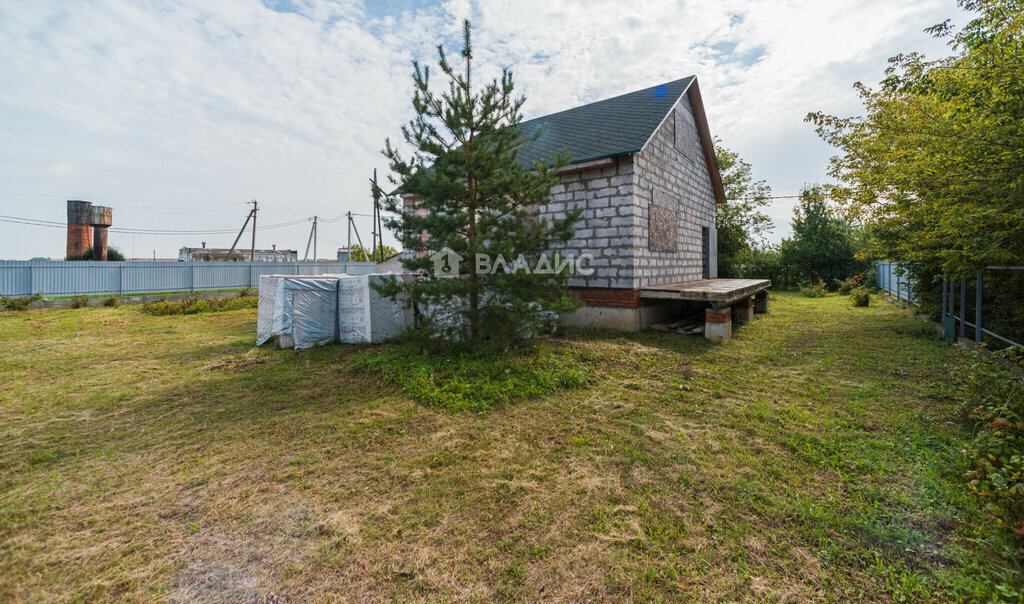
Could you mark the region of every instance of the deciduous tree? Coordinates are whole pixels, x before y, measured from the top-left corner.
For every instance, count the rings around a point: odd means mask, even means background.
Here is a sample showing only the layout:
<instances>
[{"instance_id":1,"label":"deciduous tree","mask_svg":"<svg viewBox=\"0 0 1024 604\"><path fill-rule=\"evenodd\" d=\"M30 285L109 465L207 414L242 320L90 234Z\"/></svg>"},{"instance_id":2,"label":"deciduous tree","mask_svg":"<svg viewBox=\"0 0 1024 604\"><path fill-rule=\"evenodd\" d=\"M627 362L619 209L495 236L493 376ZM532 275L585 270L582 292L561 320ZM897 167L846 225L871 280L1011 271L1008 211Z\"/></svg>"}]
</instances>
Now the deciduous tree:
<instances>
[{"instance_id":1,"label":"deciduous tree","mask_svg":"<svg viewBox=\"0 0 1024 604\"><path fill-rule=\"evenodd\" d=\"M720 277L732 278L741 276L743 263L748 260L755 246L763 246L763 236L771 227L770 218L760 210L767 205L771 196L771 189L764 180L754 181L751 172L751 165L734 152L723 147L720 140L715 139L715 150L726 196L727 202L716 207L716 223L718 246L718 272Z\"/></svg>"},{"instance_id":2,"label":"deciduous tree","mask_svg":"<svg viewBox=\"0 0 1024 604\"><path fill-rule=\"evenodd\" d=\"M831 174L841 182L831 193L852 216L872 224L876 235L873 252L877 257L914 262L935 273L968 274L985 265L1024 264L1024 35L1024 5L1018 0L960 0L960 6L976 16L958 32L948 20L925 31L949 41L951 56L933 60L915 52L894 57L881 85L875 90L857 82L855 86L864 104L865 116L846 118L817 113L807 115L822 137L841 151L831 162Z\"/></svg>"}]
</instances>

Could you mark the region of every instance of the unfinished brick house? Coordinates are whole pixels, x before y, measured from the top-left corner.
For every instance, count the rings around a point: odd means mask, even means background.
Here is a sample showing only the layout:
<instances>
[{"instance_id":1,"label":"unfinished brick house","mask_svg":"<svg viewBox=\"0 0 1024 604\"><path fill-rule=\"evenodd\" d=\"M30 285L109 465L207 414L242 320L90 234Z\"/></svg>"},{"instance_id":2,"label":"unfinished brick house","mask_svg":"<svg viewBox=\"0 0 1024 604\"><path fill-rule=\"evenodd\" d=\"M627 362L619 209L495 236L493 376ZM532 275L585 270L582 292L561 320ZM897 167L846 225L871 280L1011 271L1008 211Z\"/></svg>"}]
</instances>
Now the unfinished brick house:
<instances>
[{"instance_id":1,"label":"unfinished brick house","mask_svg":"<svg viewBox=\"0 0 1024 604\"><path fill-rule=\"evenodd\" d=\"M517 156L522 165L533 167L535 160L546 160L565 150L571 162L559 171L560 182L552 188L550 204L540 208L541 216L562 217L573 207L584 211L565 253L591 255L592 275L571 277L569 283L586 306L562 319L566 324L637 331L688 310L698 312L707 307L703 333L710 339L720 341L731 337L733 315L741 322L752 320L756 295L758 311L767 311L768 280L717 279L716 205L726 200L696 77L692 76L523 122L520 127L525 136L533 136L541 128L542 136L521 148ZM406 197L406 208L412 210L413 198Z\"/></svg>"},{"instance_id":2,"label":"unfinished brick house","mask_svg":"<svg viewBox=\"0 0 1024 604\"><path fill-rule=\"evenodd\" d=\"M594 256L592 276L570 278L570 284L584 302L586 307L563 319L569 324L639 330L681 311L686 304L712 305L721 316L729 310L725 305L740 301L744 310L752 295L767 290L769 281L717 280L716 205L726 199L696 77L692 76L523 122L521 127L525 134L544 128L542 136L519 152L519 158L525 165L567 149L572 162L560 173L560 183L551 189L551 202L541 212L559 218L570 208L583 208L583 216L567 251Z\"/></svg>"}]
</instances>

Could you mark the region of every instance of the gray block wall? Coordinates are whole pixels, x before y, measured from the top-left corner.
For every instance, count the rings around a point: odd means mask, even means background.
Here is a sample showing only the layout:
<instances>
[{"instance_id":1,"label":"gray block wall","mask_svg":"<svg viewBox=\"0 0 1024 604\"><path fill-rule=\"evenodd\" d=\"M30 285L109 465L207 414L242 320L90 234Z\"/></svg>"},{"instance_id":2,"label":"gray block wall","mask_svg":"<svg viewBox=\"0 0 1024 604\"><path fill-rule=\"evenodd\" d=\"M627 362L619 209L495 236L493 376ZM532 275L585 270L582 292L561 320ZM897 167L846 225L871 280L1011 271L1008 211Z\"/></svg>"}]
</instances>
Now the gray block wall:
<instances>
[{"instance_id":1,"label":"gray block wall","mask_svg":"<svg viewBox=\"0 0 1024 604\"><path fill-rule=\"evenodd\" d=\"M711 229L710 235L713 251L717 239L713 230L715 225L715 200L710 177L688 96L684 95L673 111L641 152L636 155L634 165L637 227L635 252L637 287L698 280L703 277L702 226ZM675 213L676 217L675 251L656 251L666 249L656 244L652 250L649 225L652 204ZM716 277L716 254L712 255L712 277Z\"/></svg>"},{"instance_id":2,"label":"gray block wall","mask_svg":"<svg viewBox=\"0 0 1024 604\"><path fill-rule=\"evenodd\" d=\"M642 151L631 156L618 157L616 166L588 170L564 175L551 191L551 202L540 210L543 215L561 218L569 208L583 208L583 215L576 229L576 237L568 243L566 252L592 255L595 272L592 276L570 278L569 285L576 287L640 289L645 286L702 279L702 227L709 227L712 250L712 277L716 276L715 200L711 181L688 98L685 94ZM653 212L655 221L652 241L651 216Z\"/></svg>"},{"instance_id":3,"label":"gray block wall","mask_svg":"<svg viewBox=\"0 0 1024 604\"><path fill-rule=\"evenodd\" d=\"M577 255L588 254L594 258L588 265L596 270L588 277L570 277L570 286L608 288L635 288L635 261L636 205L634 201L634 179L632 157L618 157L617 165L561 175L559 183L551 188L551 202L540 210L541 214L556 218L564 218L567 211L574 208L582 208L583 214L576 226L576 237L568 242L564 253Z\"/></svg>"}]
</instances>

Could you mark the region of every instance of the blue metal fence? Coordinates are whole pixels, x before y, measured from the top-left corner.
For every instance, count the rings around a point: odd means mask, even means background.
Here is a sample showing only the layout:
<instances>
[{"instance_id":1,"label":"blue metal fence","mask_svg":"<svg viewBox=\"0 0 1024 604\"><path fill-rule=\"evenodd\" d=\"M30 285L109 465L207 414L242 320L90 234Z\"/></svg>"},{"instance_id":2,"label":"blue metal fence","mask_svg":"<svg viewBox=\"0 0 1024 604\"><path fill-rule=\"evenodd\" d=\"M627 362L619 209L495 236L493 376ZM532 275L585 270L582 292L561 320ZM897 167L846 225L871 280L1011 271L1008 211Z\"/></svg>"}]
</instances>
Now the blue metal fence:
<instances>
[{"instance_id":1,"label":"blue metal fence","mask_svg":"<svg viewBox=\"0 0 1024 604\"><path fill-rule=\"evenodd\" d=\"M984 334L1004 344L1024 349L1023 344L985 328L983 322L983 271L977 271L973 285L967 278L953 279L944 276L942 283L942 300L941 313L944 339L952 342L958 338L964 338L973 331L975 344L982 344ZM985 270L990 272L1005 271L1023 271L1024 266L1013 266L1009 267L989 266ZM968 306L973 299L974 312L970 314ZM957 309L958 297L959 299L959 315Z\"/></svg>"},{"instance_id":2,"label":"blue metal fence","mask_svg":"<svg viewBox=\"0 0 1024 604\"><path fill-rule=\"evenodd\" d=\"M898 263L882 261L876 262L876 275L879 289L886 292L900 300L906 301L911 303L915 303L915 296L911 282L907 273L901 270Z\"/></svg>"},{"instance_id":3,"label":"blue metal fence","mask_svg":"<svg viewBox=\"0 0 1024 604\"><path fill-rule=\"evenodd\" d=\"M376 264L372 262L213 262L136 261L114 262L70 261L0 261L0 295L11 297L25 297L38 293L45 296L112 295L229 289L239 289L258 286L260 276L272 274L301 275L336 274L367 274L375 272Z\"/></svg>"},{"instance_id":4,"label":"blue metal fence","mask_svg":"<svg viewBox=\"0 0 1024 604\"><path fill-rule=\"evenodd\" d=\"M972 335L975 344L981 344L985 335L1003 344L1024 348L1024 344L985 328L983 324L983 272L989 272L993 275L1008 271L1023 271L1024 267L1018 266L1008 267L990 266L977 272L973 279L942 277L941 310L940 315L944 338L950 342ZM899 270L899 263L883 261L876 261L876 275L879 289L888 293L899 299L917 305L918 301L908 274Z\"/></svg>"}]
</instances>

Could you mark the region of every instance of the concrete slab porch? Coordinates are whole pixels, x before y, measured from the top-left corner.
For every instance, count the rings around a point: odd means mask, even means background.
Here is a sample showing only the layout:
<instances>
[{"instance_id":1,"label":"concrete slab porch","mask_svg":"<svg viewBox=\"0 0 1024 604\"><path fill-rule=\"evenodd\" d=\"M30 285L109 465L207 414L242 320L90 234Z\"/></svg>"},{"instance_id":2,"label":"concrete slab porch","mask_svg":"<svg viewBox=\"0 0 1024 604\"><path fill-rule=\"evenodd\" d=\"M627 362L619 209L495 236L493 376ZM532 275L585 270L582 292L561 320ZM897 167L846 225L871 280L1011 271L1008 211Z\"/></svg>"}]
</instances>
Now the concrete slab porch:
<instances>
[{"instance_id":1,"label":"concrete slab porch","mask_svg":"<svg viewBox=\"0 0 1024 604\"><path fill-rule=\"evenodd\" d=\"M645 287L639 290L639 299L672 300L709 303L710 307L706 310L705 321L705 337L716 342L724 342L732 337L732 316L735 309L737 321L741 323L752 321L755 311L767 312L768 289L771 285L770 280L741 279L719 279L718 278Z\"/></svg>"},{"instance_id":2,"label":"concrete slab porch","mask_svg":"<svg viewBox=\"0 0 1024 604\"><path fill-rule=\"evenodd\" d=\"M721 279L717 278L642 287L639 293L639 298L658 299L665 299L708 302L721 306L725 306L742 299L748 298L762 291L768 290L771 285L771 280L743 279Z\"/></svg>"}]
</instances>

